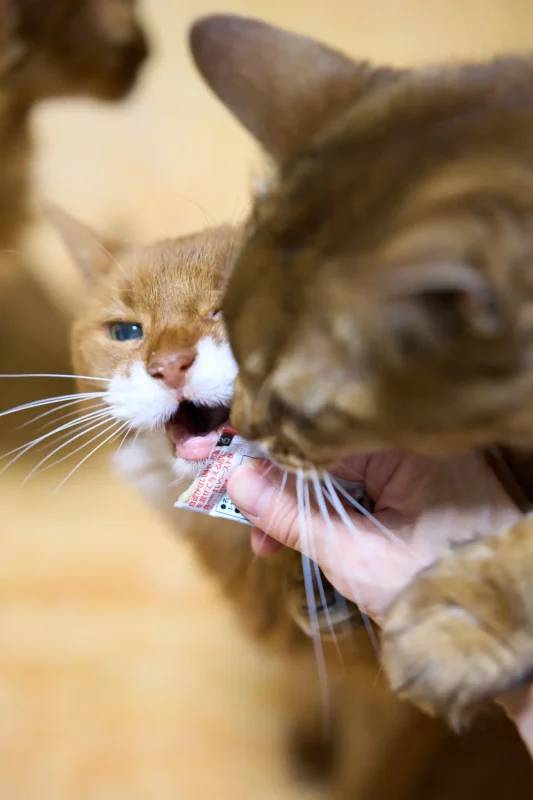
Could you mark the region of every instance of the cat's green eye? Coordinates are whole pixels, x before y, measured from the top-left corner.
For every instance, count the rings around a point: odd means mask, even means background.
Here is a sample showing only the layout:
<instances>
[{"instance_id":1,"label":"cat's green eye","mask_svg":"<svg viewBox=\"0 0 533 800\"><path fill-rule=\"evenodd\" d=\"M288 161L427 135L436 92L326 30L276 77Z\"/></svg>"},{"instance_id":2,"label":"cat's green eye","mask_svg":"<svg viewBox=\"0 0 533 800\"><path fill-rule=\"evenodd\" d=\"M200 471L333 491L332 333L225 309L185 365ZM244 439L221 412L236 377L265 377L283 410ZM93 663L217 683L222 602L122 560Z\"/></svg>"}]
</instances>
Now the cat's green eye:
<instances>
[{"instance_id":1,"label":"cat's green eye","mask_svg":"<svg viewBox=\"0 0 533 800\"><path fill-rule=\"evenodd\" d=\"M123 342L143 338L143 332L142 325L138 323L122 322L117 322L109 324L109 332L112 339L116 341Z\"/></svg>"}]
</instances>

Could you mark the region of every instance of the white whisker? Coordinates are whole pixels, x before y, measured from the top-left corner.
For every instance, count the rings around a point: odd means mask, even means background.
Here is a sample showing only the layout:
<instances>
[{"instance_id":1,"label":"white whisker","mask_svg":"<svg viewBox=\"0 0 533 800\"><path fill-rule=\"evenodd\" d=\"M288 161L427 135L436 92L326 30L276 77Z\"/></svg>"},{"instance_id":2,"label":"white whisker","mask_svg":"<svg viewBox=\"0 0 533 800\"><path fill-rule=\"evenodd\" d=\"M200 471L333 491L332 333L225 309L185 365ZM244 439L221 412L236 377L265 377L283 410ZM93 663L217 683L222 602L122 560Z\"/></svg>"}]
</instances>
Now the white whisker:
<instances>
[{"instance_id":1,"label":"white whisker","mask_svg":"<svg viewBox=\"0 0 533 800\"><path fill-rule=\"evenodd\" d=\"M281 498L285 490L288 477L288 471L289 470L285 469L283 474L282 479L279 490L279 494Z\"/></svg>"},{"instance_id":2,"label":"white whisker","mask_svg":"<svg viewBox=\"0 0 533 800\"><path fill-rule=\"evenodd\" d=\"M392 541L401 547L413 558L416 558L406 543L383 524L370 512L360 503L354 498L336 481L334 477L329 475L329 473L325 473L325 480L329 483L328 488L334 485L336 490L352 505L363 515L368 519Z\"/></svg>"},{"instance_id":3,"label":"white whisker","mask_svg":"<svg viewBox=\"0 0 533 800\"><path fill-rule=\"evenodd\" d=\"M262 474L263 474L263 477L266 477L270 472L273 469L274 465L272 462L265 470Z\"/></svg>"},{"instance_id":4,"label":"white whisker","mask_svg":"<svg viewBox=\"0 0 533 800\"><path fill-rule=\"evenodd\" d=\"M114 431L100 443L74 467L64 479L59 484L54 491L54 493L58 492L63 487L67 481L89 458L109 441L112 439L117 437L128 425L128 423L123 423L118 430Z\"/></svg>"},{"instance_id":5,"label":"white whisker","mask_svg":"<svg viewBox=\"0 0 533 800\"><path fill-rule=\"evenodd\" d=\"M59 378L92 380L93 381L111 382L111 379L99 377L91 376L69 374L47 373L29 373L27 374L0 374L0 379L7 378Z\"/></svg>"},{"instance_id":6,"label":"white whisker","mask_svg":"<svg viewBox=\"0 0 533 800\"><path fill-rule=\"evenodd\" d=\"M85 399L89 400L98 397L104 397L106 393L104 392L91 392L89 393L73 394L38 400L23 404L0 412L0 417L2 417L13 414L18 412L55 404L75 398L80 401Z\"/></svg>"},{"instance_id":7,"label":"white whisker","mask_svg":"<svg viewBox=\"0 0 533 800\"><path fill-rule=\"evenodd\" d=\"M76 399L62 404L55 408L50 409L27 421L16 427L15 430L21 430L48 416L50 416L66 408L79 405L80 401ZM75 409L75 410L50 421L43 428L49 425L71 416L81 413L79 409ZM101 402L90 406L84 406L84 410L88 410L95 409L101 406Z\"/></svg>"},{"instance_id":8,"label":"white whisker","mask_svg":"<svg viewBox=\"0 0 533 800\"><path fill-rule=\"evenodd\" d=\"M41 446L35 447L35 452L39 452L50 444L56 444L66 440L70 437L72 431L68 430L64 433L53 437L52 443L47 440ZM90 426L98 417L94 416L85 415L79 418L80 426L80 430L83 430ZM108 416L111 420L111 415L106 411L102 409L102 417Z\"/></svg>"},{"instance_id":9,"label":"white whisker","mask_svg":"<svg viewBox=\"0 0 533 800\"><path fill-rule=\"evenodd\" d=\"M128 426L124 435L115 453L116 456L120 451L127 438L130 434L132 430L132 425L128 425ZM138 435L137 431L134 441L135 441Z\"/></svg>"},{"instance_id":10,"label":"white whisker","mask_svg":"<svg viewBox=\"0 0 533 800\"><path fill-rule=\"evenodd\" d=\"M319 591L320 597L328 627L328 628L337 648L338 646L333 625L329 611L320 574L320 569L317 563L317 555L313 536L309 488L309 484L306 479L303 484L304 506L308 536L309 553L314 569L316 581Z\"/></svg>"},{"instance_id":11,"label":"white whisker","mask_svg":"<svg viewBox=\"0 0 533 800\"><path fill-rule=\"evenodd\" d=\"M106 424L109 419L107 413L105 417L88 428L84 427L84 429L55 448L49 453L34 467L32 469L23 481L22 486L24 486L35 473L58 452L62 450L70 444L94 430ZM77 452L89 443L84 443L81 447L76 449L73 453L69 453L48 467L49 468L59 463ZM116 425L116 421L113 421L112 426ZM106 428L104 432L105 432L111 428ZM101 431L99 435L103 435Z\"/></svg>"},{"instance_id":12,"label":"white whisker","mask_svg":"<svg viewBox=\"0 0 533 800\"><path fill-rule=\"evenodd\" d=\"M55 435L78 425L90 418L94 415L98 415L105 412L91 412L91 415L87 415L79 420L77 419L64 424L57 428L33 440L29 443L13 450L3 455L2 458L5 458L12 454L16 453L15 457L9 461L7 465L0 470L0 476L21 457L27 452L41 442L46 440Z\"/></svg>"},{"instance_id":13,"label":"white whisker","mask_svg":"<svg viewBox=\"0 0 533 800\"><path fill-rule=\"evenodd\" d=\"M314 468L313 481L315 496L323 519L330 534L330 539L335 549L340 566L347 584L350 588L352 595L357 605L373 647L378 653L379 647L372 624L367 615L363 610L363 605L361 599L359 590L355 583L348 573L345 566L344 557L340 550L332 521L324 499L326 493L320 483L316 469ZM333 506L334 504L333 500L329 498Z\"/></svg>"},{"instance_id":14,"label":"white whisker","mask_svg":"<svg viewBox=\"0 0 533 800\"><path fill-rule=\"evenodd\" d=\"M312 637L320 685L325 726L329 728L330 720L330 710L327 673L324 651L320 637L317 611L313 589L313 582L310 558L302 553L302 566L306 596L311 627L314 632ZM296 482L298 517L298 522L303 551L309 552L303 496L304 475L300 468L296 476Z\"/></svg>"},{"instance_id":15,"label":"white whisker","mask_svg":"<svg viewBox=\"0 0 533 800\"><path fill-rule=\"evenodd\" d=\"M83 407L83 411L88 413L80 415L80 409L75 410L61 415L57 418L50 420L38 429L42 430L46 430L56 422L60 422L66 419L79 417L80 420L84 420L89 413L96 412L100 410L104 413L110 414L111 410L105 405L100 402Z\"/></svg>"}]
</instances>

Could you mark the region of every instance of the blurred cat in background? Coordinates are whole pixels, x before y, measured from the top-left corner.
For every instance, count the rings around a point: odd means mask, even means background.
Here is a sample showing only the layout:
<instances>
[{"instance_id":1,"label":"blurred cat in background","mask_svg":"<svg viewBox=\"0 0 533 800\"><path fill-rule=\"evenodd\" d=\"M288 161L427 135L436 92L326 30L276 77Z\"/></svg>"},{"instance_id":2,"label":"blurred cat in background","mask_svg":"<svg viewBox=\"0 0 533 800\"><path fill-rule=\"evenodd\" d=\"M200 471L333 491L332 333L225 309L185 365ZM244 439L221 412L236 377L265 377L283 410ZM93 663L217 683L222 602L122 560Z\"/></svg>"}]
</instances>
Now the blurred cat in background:
<instances>
[{"instance_id":1,"label":"blurred cat in background","mask_svg":"<svg viewBox=\"0 0 533 800\"><path fill-rule=\"evenodd\" d=\"M33 144L31 132L31 112L36 105L49 99L67 97L86 97L111 102L122 100L133 88L148 54L148 41L138 18L135 0L0 0L0 252L0 373L69 373L69 354L66 346L68 323L32 274L13 254L20 248L22 233L31 216L31 175ZM69 392L72 384L66 379L48 379L43 377L32 380L2 381L2 407L18 405L36 398ZM0 438L11 445L17 441L11 425L0 419Z\"/></svg>"}]
</instances>

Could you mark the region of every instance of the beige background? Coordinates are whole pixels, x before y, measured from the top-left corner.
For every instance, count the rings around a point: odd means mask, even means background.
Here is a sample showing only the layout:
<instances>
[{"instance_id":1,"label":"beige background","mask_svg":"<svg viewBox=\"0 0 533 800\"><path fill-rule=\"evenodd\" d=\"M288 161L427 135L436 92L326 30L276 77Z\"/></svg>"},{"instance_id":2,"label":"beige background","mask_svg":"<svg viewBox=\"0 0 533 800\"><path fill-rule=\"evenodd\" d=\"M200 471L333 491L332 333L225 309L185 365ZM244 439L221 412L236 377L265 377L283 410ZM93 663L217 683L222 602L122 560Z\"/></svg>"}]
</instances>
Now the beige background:
<instances>
[{"instance_id":1,"label":"beige background","mask_svg":"<svg viewBox=\"0 0 533 800\"><path fill-rule=\"evenodd\" d=\"M8 800L177 800L195 798L294 798L310 796L287 781L282 760L283 702L276 679L280 666L241 637L213 588L193 567L186 552L134 495L107 475L101 460L81 469L57 495L51 492L66 471L49 472L20 491L25 465L0 477L0 798ZM52 105L36 114L35 129L39 146L35 177L39 191L95 225L142 239L203 227L207 218L236 220L246 209L247 189L256 158L252 143L201 84L188 58L184 35L191 19L216 8L199 0L146 0L140 5L157 51L134 97L117 109L80 103ZM321 37L355 55L399 63L411 63L463 55L476 56L510 48L533 49L533 6L529 0L309 0L228 2L223 9L258 16ZM29 244L36 273L58 304L70 309L78 282L52 232L37 228Z\"/></svg>"}]
</instances>

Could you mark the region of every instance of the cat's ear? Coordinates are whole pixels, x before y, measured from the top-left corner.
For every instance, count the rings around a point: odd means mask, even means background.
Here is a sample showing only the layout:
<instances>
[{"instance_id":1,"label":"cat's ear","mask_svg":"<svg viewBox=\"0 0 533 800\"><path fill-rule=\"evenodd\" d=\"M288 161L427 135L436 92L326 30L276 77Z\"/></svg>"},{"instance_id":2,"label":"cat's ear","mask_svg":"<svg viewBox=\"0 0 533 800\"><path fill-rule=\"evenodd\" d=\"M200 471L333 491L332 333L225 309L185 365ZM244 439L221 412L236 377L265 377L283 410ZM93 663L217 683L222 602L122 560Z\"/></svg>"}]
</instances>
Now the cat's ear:
<instances>
[{"instance_id":1,"label":"cat's ear","mask_svg":"<svg viewBox=\"0 0 533 800\"><path fill-rule=\"evenodd\" d=\"M107 236L101 236L84 224L70 215L62 209L48 201L41 201L40 205L43 216L58 232L74 262L86 279L90 280L109 271L111 267L117 263L117 255L125 248L125 244L117 239Z\"/></svg>"},{"instance_id":2,"label":"cat's ear","mask_svg":"<svg viewBox=\"0 0 533 800\"><path fill-rule=\"evenodd\" d=\"M399 343L403 341L408 347L414 342L423 347L456 339L465 335L479 339L490 339L501 334L507 322L506 305L495 285L479 270L463 263L434 263L429 265L401 268L389 276L387 291L392 300L389 306L389 327Z\"/></svg>"},{"instance_id":3,"label":"cat's ear","mask_svg":"<svg viewBox=\"0 0 533 800\"><path fill-rule=\"evenodd\" d=\"M311 141L312 134L319 129L321 123L356 100L372 86L393 78L393 70L373 70L368 64L354 62L338 52L315 41L256 20L227 15L213 15L198 20L190 30L190 47L198 69L217 96L253 135L276 161L283 162Z\"/></svg>"}]
</instances>

